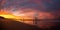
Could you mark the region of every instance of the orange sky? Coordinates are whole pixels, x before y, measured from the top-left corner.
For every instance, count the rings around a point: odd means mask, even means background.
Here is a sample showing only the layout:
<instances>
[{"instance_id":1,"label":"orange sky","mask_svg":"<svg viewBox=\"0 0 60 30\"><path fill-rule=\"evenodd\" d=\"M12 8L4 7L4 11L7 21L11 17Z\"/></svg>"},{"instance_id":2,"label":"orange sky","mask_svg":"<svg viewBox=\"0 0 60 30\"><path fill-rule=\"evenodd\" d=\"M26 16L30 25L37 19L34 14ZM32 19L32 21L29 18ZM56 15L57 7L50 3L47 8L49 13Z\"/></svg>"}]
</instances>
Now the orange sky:
<instances>
[{"instance_id":1,"label":"orange sky","mask_svg":"<svg viewBox=\"0 0 60 30\"><path fill-rule=\"evenodd\" d=\"M0 16L2 16L6 18L10 18L17 19L24 19L22 18L27 19L32 19L33 17L34 12L33 14L33 12L25 13L23 14L25 15L19 14L15 15L10 13L9 12L5 10L6 11L0 11ZM19 15L21 16L16 16ZM31 14L31 15L30 16L30 14Z\"/></svg>"},{"instance_id":2,"label":"orange sky","mask_svg":"<svg viewBox=\"0 0 60 30\"><path fill-rule=\"evenodd\" d=\"M10 11L5 10L3 11L4 10L0 11L0 16L2 16L6 18L10 18L19 19L34 19L34 17L36 13L37 12L33 10L35 9L21 9L24 10L29 10L25 12L25 11L21 13L17 14L16 12L12 13L8 12ZM44 19L49 18L47 19L54 18L54 15L49 12L40 12L42 11L38 12L38 18L40 19ZM14 15L14 13L15 13L15 14Z\"/></svg>"},{"instance_id":3,"label":"orange sky","mask_svg":"<svg viewBox=\"0 0 60 30\"><path fill-rule=\"evenodd\" d=\"M0 16L7 18L14 18L18 19L20 18L11 14L7 11L0 11Z\"/></svg>"}]
</instances>

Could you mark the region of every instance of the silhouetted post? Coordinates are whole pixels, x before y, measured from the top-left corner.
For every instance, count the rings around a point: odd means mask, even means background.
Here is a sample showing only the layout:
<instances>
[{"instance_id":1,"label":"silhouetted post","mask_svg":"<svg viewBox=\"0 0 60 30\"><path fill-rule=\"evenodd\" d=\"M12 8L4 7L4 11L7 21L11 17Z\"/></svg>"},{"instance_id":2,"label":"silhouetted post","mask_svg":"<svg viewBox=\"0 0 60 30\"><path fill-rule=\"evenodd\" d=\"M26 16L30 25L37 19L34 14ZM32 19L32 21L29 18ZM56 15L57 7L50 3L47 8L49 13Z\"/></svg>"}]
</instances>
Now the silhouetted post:
<instances>
[{"instance_id":1,"label":"silhouetted post","mask_svg":"<svg viewBox=\"0 0 60 30\"><path fill-rule=\"evenodd\" d=\"M36 25L37 25L38 17L37 19L38 13L37 13L33 16L35 16L34 23Z\"/></svg>"}]
</instances>

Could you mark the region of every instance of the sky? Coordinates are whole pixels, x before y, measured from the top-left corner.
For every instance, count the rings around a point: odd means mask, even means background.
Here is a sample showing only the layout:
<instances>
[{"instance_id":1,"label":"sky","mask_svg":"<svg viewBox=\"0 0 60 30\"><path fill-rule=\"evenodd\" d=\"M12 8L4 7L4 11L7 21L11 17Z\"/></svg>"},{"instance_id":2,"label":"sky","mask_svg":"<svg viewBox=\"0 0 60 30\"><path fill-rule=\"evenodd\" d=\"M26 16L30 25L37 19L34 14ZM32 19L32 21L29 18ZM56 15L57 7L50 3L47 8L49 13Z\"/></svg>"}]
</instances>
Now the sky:
<instances>
[{"instance_id":1,"label":"sky","mask_svg":"<svg viewBox=\"0 0 60 30\"><path fill-rule=\"evenodd\" d=\"M0 0L2 3L1 2L2 9L11 7L14 8L31 8L36 9L40 11L42 10L43 11L51 11L60 10L60 0L2 0L4 1Z\"/></svg>"},{"instance_id":2,"label":"sky","mask_svg":"<svg viewBox=\"0 0 60 30\"><path fill-rule=\"evenodd\" d=\"M18 14L20 14L20 13L25 13L30 11L33 11L33 12L41 12L42 11L42 12L52 12L56 14L59 14L59 11L60 11L60 0L0 0L0 10L2 10L4 12L4 11L7 11L15 15L18 15L19 16ZM56 12L56 13L55 13Z\"/></svg>"}]
</instances>

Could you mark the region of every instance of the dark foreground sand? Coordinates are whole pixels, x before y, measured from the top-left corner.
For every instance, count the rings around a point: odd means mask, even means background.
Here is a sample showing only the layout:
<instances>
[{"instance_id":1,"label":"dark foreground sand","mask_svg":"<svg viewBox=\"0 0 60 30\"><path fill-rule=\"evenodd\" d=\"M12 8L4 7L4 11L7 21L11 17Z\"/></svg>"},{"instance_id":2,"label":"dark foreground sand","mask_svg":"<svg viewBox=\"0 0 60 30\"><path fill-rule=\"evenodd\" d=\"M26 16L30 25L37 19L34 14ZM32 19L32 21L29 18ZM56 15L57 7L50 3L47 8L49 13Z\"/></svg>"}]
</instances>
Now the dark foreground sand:
<instances>
[{"instance_id":1,"label":"dark foreground sand","mask_svg":"<svg viewBox=\"0 0 60 30\"><path fill-rule=\"evenodd\" d=\"M57 27L54 27L47 29L40 28L36 26L26 24L21 22L15 21L12 19L6 19L2 17L0 17L0 30L59 30L60 29L57 25Z\"/></svg>"}]
</instances>

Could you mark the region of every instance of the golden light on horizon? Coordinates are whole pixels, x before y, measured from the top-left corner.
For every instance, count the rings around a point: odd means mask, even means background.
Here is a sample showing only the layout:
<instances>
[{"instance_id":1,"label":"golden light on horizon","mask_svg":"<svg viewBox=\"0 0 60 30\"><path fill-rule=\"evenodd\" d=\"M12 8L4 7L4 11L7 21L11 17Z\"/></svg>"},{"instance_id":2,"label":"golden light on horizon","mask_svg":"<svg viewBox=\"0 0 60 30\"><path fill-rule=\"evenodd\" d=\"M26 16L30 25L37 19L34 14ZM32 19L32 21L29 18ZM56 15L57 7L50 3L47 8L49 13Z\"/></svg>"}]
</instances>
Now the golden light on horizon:
<instances>
[{"instance_id":1,"label":"golden light on horizon","mask_svg":"<svg viewBox=\"0 0 60 30\"><path fill-rule=\"evenodd\" d=\"M0 16L5 17L3 18L8 18L17 19L21 19L18 17L13 15L7 14L0 14Z\"/></svg>"},{"instance_id":2,"label":"golden light on horizon","mask_svg":"<svg viewBox=\"0 0 60 30\"><path fill-rule=\"evenodd\" d=\"M0 16L7 18L19 19L34 19L34 17L33 17L35 13L36 12L32 9L22 9L22 11L9 11L6 9L7 10L3 9L2 10L1 12L0 10ZM30 11L27 11L28 10Z\"/></svg>"},{"instance_id":3,"label":"golden light on horizon","mask_svg":"<svg viewBox=\"0 0 60 30\"><path fill-rule=\"evenodd\" d=\"M33 19L33 17L32 16L28 16L29 14L26 15L25 13L24 16L21 14L18 15L20 16L15 15L5 12L0 12L0 16L5 17L3 18L7 18L18 19Z\"/></svg>"},{"instance_id":4,"label":"golden light on horizon","mask_svg":"<svg viewBox=\"0 0 60 30\"><path fill-rule=\"evenodd\" d=\"M4 10L0 11L0 16L1 16L5 18L10 18L14 19L18 19L20 18L11 14L7 11L5 10L6 11L2 11Z\"/></svg>"}]
</instances>

